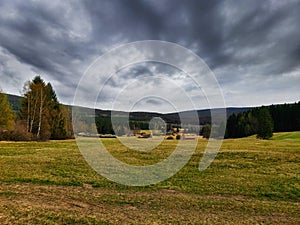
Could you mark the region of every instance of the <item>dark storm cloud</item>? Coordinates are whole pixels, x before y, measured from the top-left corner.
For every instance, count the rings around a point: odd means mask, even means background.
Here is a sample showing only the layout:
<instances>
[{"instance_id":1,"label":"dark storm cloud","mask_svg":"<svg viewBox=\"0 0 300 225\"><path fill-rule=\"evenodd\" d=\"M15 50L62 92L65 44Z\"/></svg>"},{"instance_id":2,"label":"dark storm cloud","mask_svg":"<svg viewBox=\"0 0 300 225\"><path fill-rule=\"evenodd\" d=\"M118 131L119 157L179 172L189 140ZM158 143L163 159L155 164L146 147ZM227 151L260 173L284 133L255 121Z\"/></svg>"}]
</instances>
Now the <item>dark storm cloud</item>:
<instances>
[{"instance_id":1,"label":"dark storm cloud","mask_svg":"<svg viewBox=\"0 0 300 225\"><path fill-rule=\"evenodd\" d=\"M21 63L27 64L56 79L63 81L69 82L73 79L72 75L73 69L71 64L73 60L82 60L84 56L84 49L80 42L71 36L72 28L68 26L68 20L73 18L64 17L65 10L64 6L53 6L42 3L35 4L30 2L23 1L15 2L3 1L1 8L6 13L1 13L1 32L0 36L1 46L18 59Z\"/></svg>"},{"instance_id":2,"label":"dark storm cloud","mask_svg":"<svg viewBox=\"0 0 300 225\"><path fill-rule=\"evenodd\" d=\"M0 58L6 61L1 64L1 80L17 80L22 76L30 80L33 73L39 73L44 74L50 82L54 79L59 97L68 102L72 99L76 86L82 74L88 66L99 56L110 49L124 43L148 39L163 40L177 43L192 50L203 59L215 73L225 94L225 98L230 97L230 93L238 93L243 97L243 90L258 91L255 83L265 79L271 79L268 86L259 86L263 89L268 89L270 94L275 91L285 93L288 85L292 86L299 80L300 60L300 1L276 1L272 0L260 1L249 0L239 1L161 0L162 1L142 0L58 1L8 1L0 1L0 46L2 50ZM175 70L167 67L157 66L150 69L141 66L137 66L128 71L127 75L119 79L117 75L108 83L117 90L127 79L136 79L146 74L165 73L175 77ZM279 100L280 101L293 101L300 97L299 93L292 92L293 97ZM226 99L231 104L248 104L241 101ZM281 89L280 82L285 84ZM32 75L27 72L32 70Z\"/></svg>"},{"instance_id":3,"label":"dark storm cloud","mask_svg":"<svg viewBox=\"0 0 300 225\"><path fill-rule=\"evenodd\" d=\"M260 72L266 75L271 75L278 74L292 70L299 65L299 55L295 54L299 48L299 39L300 31L296 28L299 27L300 16L299 14L300 6L299 2L292 3L291 1L285 1L286 4L277 7L275 6L281 2L271 1L262 1L254 4L252 0L249 4L244 4L242 10L241 8L237 9L242 11L239 16L234 15L228 16L228 20L233 22L233 24L226 27L226 33L224 42L227 48L232 48L232 52L228 56L230 59L230 63L243 66L251 66L259 64L265 64ZM231 5L227 7L233 7Z\"/></svg>"},{"instance_id":4,"label":"dark storm cloud","mask_svg":"<svg viewBox=\"0 0 300 225\"><path fill-rule=\"evenodd\" d=\"M89 13L90 18L92 22L93 34L96 39L100 37L104 41L109 43L112 38L120 36L122 38L133 40L135 39L138 40L141 38L146 38L150 39L158 36L157 32L154 31L161 28L162 21L162 16L153 10L149 7L143 1L137 0L112 1L108 0L104 0L102 1L86 1L83 3L86 9ZM109 34L110 38L104 38L102 37Z\"/></svg>"}]
</instances>

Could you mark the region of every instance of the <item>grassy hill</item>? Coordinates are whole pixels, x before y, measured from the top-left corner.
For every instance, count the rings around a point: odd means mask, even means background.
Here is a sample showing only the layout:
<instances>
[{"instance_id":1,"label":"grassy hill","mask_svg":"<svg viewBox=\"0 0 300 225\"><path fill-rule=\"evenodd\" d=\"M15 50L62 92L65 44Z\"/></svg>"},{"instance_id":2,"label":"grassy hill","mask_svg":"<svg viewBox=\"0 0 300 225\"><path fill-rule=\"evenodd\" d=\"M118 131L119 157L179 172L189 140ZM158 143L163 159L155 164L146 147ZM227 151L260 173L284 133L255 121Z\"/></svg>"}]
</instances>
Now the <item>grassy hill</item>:
<instances>
[{"instance_id":1,"label":"grassy hill","mask_svg":"<svg viewBox=\"0 0 300 225\"><path fill-rule=\"evenodd\" d=\"M273 140L277 140L292 141L299 141L300 143L300 132L283 132L279 133L275 133L273 137L272 138Z\"/></svg>"}]
</instances>

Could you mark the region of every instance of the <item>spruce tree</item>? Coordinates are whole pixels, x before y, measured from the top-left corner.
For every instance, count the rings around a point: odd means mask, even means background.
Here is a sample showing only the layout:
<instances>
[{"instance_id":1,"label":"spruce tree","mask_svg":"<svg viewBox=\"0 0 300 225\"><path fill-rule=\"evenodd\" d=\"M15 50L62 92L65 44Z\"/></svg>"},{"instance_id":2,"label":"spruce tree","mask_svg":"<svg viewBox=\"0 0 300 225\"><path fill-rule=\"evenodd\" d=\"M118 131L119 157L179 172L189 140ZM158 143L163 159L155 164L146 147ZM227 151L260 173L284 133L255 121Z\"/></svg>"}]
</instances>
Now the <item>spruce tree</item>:
<instances>
[{"instance_id":1,"label":"spruce tree","mask_svg":"<svg viewBox=\"0 0 300 225\"><path fill-rule=\"evenodd\" d=\"M266 139L268 139L272 137L273 135L273 129L274 125L273 124L273 120L268 109L265 107L263 107L259 109L258 116L257 121L258 119L257 130L257 138Z\"/></svg>"},{"instance_id":2,"label":"spruce tree","mask_svg":"<svg viewBox=\"0 0 300 225\"><path fill-rule=\"evenodd\" d=\"M67 135L66 128L66 120L65 116L62 111L61 105L58 101L56 94L50 83L49 82L46 86L47 95L48 101L49 121L50 128L51 132L51 139L65 139Z\"/></svg>"}]
</instances>

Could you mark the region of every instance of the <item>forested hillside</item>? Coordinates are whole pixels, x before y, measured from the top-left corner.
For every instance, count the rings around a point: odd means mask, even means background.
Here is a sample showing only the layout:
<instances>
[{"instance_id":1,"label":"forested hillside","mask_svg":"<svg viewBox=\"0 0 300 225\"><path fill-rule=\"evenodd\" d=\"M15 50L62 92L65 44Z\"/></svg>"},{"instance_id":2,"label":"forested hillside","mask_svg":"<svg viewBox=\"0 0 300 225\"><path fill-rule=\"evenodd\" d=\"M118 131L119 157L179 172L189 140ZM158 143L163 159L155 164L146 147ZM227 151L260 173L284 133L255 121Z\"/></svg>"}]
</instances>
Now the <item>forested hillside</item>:
<instances>
[{"instance_id":1,"label":"forested hillside","mask_svg":"<svg viewBox=\"0 0 300 225\"><path fill-rule=\"evenodd\" d=\"M300 131L300 100L298 103L286 104L273 105L269 106L257 107L241 113L235 114L230 115L227 122L226 138L236 138L249 136L257 133L261 124L267 122L272 128L272 132L281 132L296 131ZM267 110L267 114L260 116L261 109ZM270 115L270 119L268 119L268 114Z\"/></svg>"},{"instance_id":2,"label":"forested hillside","mask_svg":"<svg viewBox=\"0 0 300 225\"><path fill-rule=\"evenodd\" d=\"M72 137L71 110L71 106L64 106L59 103L51 84L46 84L41 80L35 78L31 83L33 88L28 90L23 97L12 95L7 95L7 99L10 103L11 107L15 113L15 117L20 119L16 124L20 127L25 127L28 132L36 137L40 137L42 131L44 139L63 139L68 137ZM225 138L239 138L257 134L258 137L265 138L270 138L273 132L300 131L300 100L298 103L273 105L251 108L252 107L226 108L228 118L227 123ZM167 124L167 129L180 126L180 120L179 113L171 113L163 114L151 112L129 112L129 121L130 129L149 129L149 121L155 117L161 117ZM114 134L115 132L111 123L111 117L112 113L110 110L92 109L90 112L94 114L98 133L103 134ZM195 132L200 130L200 135L205 133L205 137L209 137L211 122L210 109L196 111L198 112L199 124L194 124L194 121L191 121L190 131ZM33 105L29 108L30 95L35 93L36 97L41 99L40 92L36 92L33 87L35 83L40 83L46 95L48 93L49 97L43 99L44 103L43 109L37 110L42 105L38 102L35 103L36 110ZM118 129L119 134L127 134L121 125ZM182 113L188 117L190 110ZM39 123L43 123L43 129L39 128ZM84 120L81 127L87 127ZM123 112L117 112L121 115L127 113ZM33 111L29 112L30 108Z\"/></svg>"}]
</instances>

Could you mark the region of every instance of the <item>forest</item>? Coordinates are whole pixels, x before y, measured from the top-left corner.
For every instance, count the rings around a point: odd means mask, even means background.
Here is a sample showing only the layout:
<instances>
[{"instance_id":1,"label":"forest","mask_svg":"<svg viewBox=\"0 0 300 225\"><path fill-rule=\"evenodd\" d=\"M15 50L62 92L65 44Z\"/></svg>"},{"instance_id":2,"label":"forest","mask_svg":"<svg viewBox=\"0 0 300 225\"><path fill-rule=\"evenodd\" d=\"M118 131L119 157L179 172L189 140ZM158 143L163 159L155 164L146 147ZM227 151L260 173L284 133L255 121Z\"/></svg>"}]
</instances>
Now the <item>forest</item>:
<instances>
[{"instance_id":1,"label":"forest","mask_svg":"<svg viewBox=\"0 0 300 225\"><path fill-rule=\"evenodd\" d=\"M237 138L244 137L257 134L259 138L262 132L267 136L262 135L262 137L260 138L267 139L272 136L272 132L281 132L300 131L300 100L298 103L286 104L282 104L267 106L263 106L254 108L247 111L236 114L233 114L228 117L225 138Z\"/></svg>"}]
</instances>

